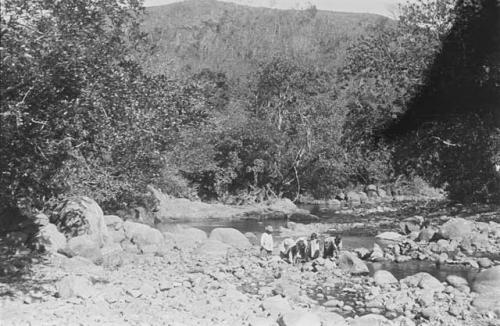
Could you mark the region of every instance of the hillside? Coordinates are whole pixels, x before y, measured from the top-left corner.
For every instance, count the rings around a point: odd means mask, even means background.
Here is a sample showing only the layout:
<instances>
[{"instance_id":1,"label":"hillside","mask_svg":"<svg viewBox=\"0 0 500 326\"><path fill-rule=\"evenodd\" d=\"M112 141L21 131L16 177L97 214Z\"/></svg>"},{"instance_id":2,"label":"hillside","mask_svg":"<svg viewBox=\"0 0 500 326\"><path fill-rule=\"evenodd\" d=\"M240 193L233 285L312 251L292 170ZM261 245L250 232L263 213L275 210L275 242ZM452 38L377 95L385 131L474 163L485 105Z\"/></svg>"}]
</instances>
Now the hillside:
<instances>
[{"instance_id":1,"label":"hillside","mask_svg":"<svg viewBox=\"0 0 500 326\"><path fill-rule=\"evenodd\" d=\"M149 34L153 53L145 59L146 66L154 73L166 73L171 76L194 73L204 68L226 72L231 79L239 79L248 75L259 62L267 61L277 54L284 54L305 63L313 63L328 70L336 69L343 61L346 47L355 39L366 31L368 26L389 21L386 17L376 15L319 11L314 8L306 10L282 10L250 7L211 0L192 0L161 6L147 8L147 13L144 23L144 29Z\"/></svg>"}]
</instances>

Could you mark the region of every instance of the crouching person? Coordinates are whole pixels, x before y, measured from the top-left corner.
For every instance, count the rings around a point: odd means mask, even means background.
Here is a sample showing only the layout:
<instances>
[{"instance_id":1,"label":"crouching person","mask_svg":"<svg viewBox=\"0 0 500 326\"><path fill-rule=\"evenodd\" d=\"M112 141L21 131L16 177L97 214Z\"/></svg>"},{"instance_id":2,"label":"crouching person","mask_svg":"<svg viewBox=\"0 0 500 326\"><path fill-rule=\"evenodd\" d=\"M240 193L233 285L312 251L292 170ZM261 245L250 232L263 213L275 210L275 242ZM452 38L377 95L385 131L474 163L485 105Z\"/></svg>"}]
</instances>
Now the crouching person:
<instances>
[{"instance_id":1,"label":"crouching person","mask_svg":"<svg viewBox=\"0 0 500 326\"><path fill-rule=\"evenodd\" d=\"M264 233L262 234L260 244L261 247L260 250L261 257L266 258L267 258L271 255L272 255L274 244L272 234L273 230L272 226L267 226Z\"/></svg>"},{"instance_id":2,"label":"crouching person","mask_svg":"<svg viewBox=\"0 0 500 326\"><path fill-rule=\"evenodd\" d=\"M338 256L339 253L342 248L342 239L339 235L335 237L329 237L324 240L324 243L323 258L333 258L334 256Z\"/></svg>"},{"instance_id":3,"label":"crouching person","mask_svg":"<svg viewBox=\"0 0 500 326\"><path fill-rule=\"evenodd\" d=\"M293 263L294 259L294 252L296 252L295 244L294 240L290 238L286 238L281 242L280 247L280 258L288 262L289 263Z\"/></svg>"}]
</instances>

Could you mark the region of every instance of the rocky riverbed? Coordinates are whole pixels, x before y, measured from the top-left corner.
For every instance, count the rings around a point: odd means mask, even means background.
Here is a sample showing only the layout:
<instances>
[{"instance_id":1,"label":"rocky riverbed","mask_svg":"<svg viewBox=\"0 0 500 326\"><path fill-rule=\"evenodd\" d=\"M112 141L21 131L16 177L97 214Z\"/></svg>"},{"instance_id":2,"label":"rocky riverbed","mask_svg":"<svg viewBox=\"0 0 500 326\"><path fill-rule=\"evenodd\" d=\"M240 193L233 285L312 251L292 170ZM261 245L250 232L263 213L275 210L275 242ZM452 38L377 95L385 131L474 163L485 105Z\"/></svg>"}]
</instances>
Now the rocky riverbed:
<instances>
[{"instance_id":1,"label":"rocky riverbed","mask_svg":"<svg viewBox=\"0 0 500 326\"><path fill-rule=\"evenodd\" d=\"M398 279L387 270L377 270L372 276L360 250L344 250L336 259L321 259L298 266L287 264L274 255L268 259L259 257L259 247L252 244L256 237L231 228L216 228L209 233L187 226L173 226L159 230L144 224L124 220L114 215L104 215L95 202L86 200L70 207L79 207L70 214L64 210L54 222L66 221L68 229L51 223L43 216L38 216L39 232L28 239L20 232L12 232L1 240L0 285L0 320L2 325L289 325L357 326L364 325L500 325L500 264L492 257L489 266L477 266L477 276L472 280L451 274L441 281L426 272L418 272ZM489 219L487 236L490 249L494 250L499 243L495 225ZM283 236L313 230L317 224L304 225L296 224L291 228L282 228ZM377 252L385 259L394 247L386 246ZM471 225L471 235L477 231L476 222L487 220L484 215ZM411 238L402 228L397 241ZM70 223L77 215L87 223ZM429 226L417 221L420 232ZM436 228L441 232L441 227L453 219L449 218ZM366 253L370 258L375 250ZM37 244L34 248L26 243Z\"/></svg>"}]
</instances>

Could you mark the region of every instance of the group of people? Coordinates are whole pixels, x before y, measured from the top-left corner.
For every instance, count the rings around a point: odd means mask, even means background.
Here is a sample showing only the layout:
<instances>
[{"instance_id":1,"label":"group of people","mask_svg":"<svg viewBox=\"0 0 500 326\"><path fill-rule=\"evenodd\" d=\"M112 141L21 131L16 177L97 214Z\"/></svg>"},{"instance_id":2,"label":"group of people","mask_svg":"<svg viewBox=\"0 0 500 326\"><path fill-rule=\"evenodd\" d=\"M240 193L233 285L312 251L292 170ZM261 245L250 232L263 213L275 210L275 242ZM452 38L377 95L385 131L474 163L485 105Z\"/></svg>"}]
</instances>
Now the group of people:
<instances>
[{"instance_id":1,"label":"group of people","mask_svg":"<svg viewBox=\"0 0 500 326\"><path fill-rule=\"evenodd\" d=\"M314 260L320 257L327 258L336 256L342 248L342 240L340 236L331 236L320 240L316 233L312 233L309 238L301 237L295 240L291 238L287 238L282 241L279 247L281 259L293 264L302 263ZM267 226L261 238L261 255L266 256L272 255L274 244L272 234L273 230L272 226Z\"/></svg>"}]
</instances>

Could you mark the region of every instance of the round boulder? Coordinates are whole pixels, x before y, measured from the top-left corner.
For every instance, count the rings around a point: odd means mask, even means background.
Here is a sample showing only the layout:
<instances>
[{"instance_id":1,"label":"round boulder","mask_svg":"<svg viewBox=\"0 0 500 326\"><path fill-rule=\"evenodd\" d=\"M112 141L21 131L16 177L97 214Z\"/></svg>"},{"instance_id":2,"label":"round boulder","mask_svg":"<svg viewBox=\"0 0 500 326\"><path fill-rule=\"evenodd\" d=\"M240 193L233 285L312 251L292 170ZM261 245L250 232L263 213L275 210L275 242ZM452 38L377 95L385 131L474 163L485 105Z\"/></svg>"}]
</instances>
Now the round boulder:
<instances>
[{"instance_id":1,"label":"round boulder","mask_svg":"<svg viewBox=\"0 0 500 326\"><path fill-rule=\"evenodd\" d=\"M393 274L388 271L384 270L380 270L376 271L373 277L376 284L378 285L382 285L398 283L398 281L393 275Z\"/></svg>"},{"instance_id":2,"label":"round boulder","mask_svg":"<svg viewBox=\"0 0 500 326\"><path fill-rule=\"evenodd\" d=\"M243 250L251 247L249 240L239 231L233 228L215 228L210 234L209 240L216 240L229 245L235 248Z\"/></svg>"},{"instance_id":3,"label":"round boulder","mask_svg":"<svg viewBox=\"0 0 500 326\"><path fill-rule=\"evenodd\" d=\"M107 241L109 237L103 212L97 203L93 199L83 196L77 196L66 199L58 208L58 213L55 218L55 223L64 235L69 238L86 234L91 236L102 247Z\"/></svg>"}]
</instances>

